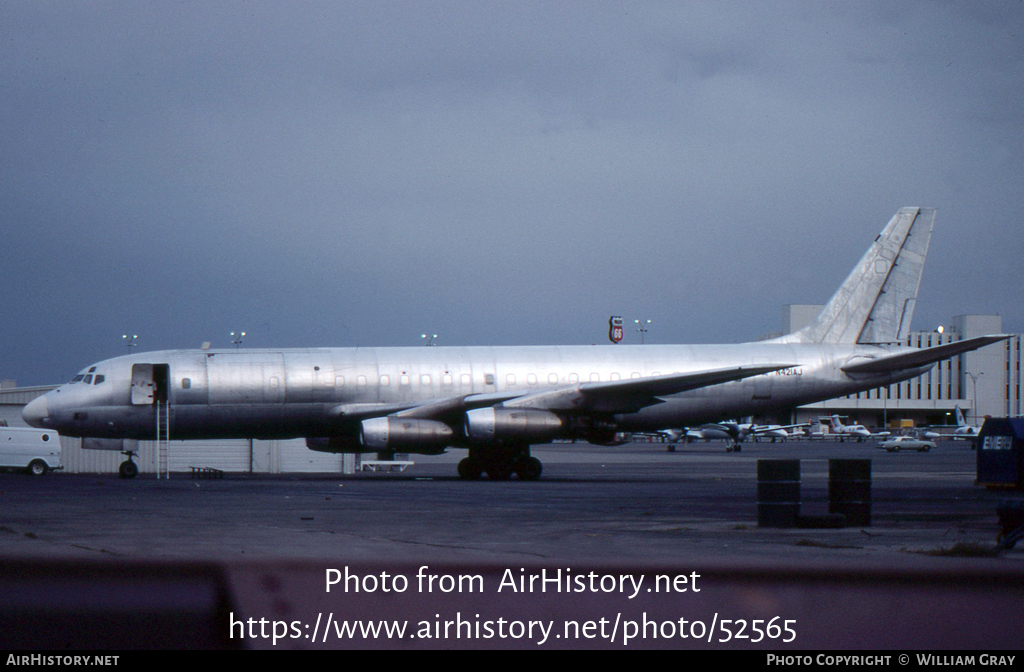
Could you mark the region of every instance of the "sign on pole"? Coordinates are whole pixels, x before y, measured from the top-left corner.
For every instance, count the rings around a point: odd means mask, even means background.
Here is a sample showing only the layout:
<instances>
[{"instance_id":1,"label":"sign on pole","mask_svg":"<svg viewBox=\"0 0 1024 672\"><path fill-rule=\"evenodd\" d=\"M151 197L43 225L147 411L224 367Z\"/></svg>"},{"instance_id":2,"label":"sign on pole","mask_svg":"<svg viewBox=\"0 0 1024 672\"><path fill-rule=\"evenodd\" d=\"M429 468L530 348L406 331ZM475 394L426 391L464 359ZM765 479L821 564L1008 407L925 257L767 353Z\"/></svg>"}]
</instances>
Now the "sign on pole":
<instances>
[{"instance_id":1,"label":"sign on pole","mask_svg":"<svg viewBox=\"0 0 1024 672\"><path fill-rule=\"evenodd\" d=\"M609 320L609 339L614 343L620 342L624 336L622 316L611 316Z\"/></svg>"}]
</instances>

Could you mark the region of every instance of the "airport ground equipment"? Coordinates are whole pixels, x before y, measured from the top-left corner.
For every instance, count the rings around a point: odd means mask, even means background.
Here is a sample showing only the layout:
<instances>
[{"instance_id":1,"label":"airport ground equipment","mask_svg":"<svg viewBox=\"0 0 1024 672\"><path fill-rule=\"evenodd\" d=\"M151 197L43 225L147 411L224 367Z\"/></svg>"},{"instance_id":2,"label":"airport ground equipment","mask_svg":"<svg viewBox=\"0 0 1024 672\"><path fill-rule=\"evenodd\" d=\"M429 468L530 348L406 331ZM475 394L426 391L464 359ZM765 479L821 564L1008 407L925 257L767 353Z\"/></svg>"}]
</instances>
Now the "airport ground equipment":
<instances>
[{"instance_id":1,"label":"airport ground equipment","mask_svg":"<svg viewBox=\"0 0 1024 672\"><path fill-rule=\"evenodd\" d=\"M51 430L41 430L33 428L11 427L0 427L0 468L15 469L22 470L31 475L40 476L44 475L49 471L62 468L61 461L61 447L58 433Z\"/></svg>"},{"instance_id":2,"label":"airport ground equipment","mask_svg":"<svg viewBox=\"0 0 1024 672\"><path fill-rule=\"evenodd\" d=\"M800 461L784 459L758 459L757 464L757 511L758 527L786 528L796 527L800 512Z\"/></svg>"},{"instance_id":3,"label":"airport ground equipment","mask_svg":"<svg viewBox=\"0 0 1024 672\"><path fill-rule=\"evenodd\" d=\"M976 484L991 488L1024 489L1024 418L987 418L976 440Z\"/></svg>"},{"instance_id":4,"label":"airport ground equipment","mask_svg":"<svg viewBox=\"0 0 1024 672\"><path fill-rule=\"evenodd\" d=\"M845 524L851 526L871 526L871 459L829 459L829 513L834 514L842 514L845 518Z\"/></svg>"}]
</instances>

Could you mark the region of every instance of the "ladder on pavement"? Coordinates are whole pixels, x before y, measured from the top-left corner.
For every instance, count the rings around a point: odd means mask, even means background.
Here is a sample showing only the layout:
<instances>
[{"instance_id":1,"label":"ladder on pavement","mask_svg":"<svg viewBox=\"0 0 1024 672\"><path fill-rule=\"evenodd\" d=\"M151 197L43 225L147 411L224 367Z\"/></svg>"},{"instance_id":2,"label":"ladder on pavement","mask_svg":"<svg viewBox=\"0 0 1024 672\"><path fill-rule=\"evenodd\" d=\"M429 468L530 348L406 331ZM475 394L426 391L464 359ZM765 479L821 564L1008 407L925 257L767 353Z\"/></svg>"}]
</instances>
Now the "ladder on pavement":
<instances>
[{"instance_id":1,"label":"ladder on pavement","mask_svg":"<svg viewBox=\"0 0 1024 672\"><path fill-rule=\"evenodd\" d=\"M157 433L156 442L157 458L158 462L157 471L157 479L164 478L169 479L169 402L157 400L156 405L156 427Z\"/></svg>"}]
</instances>

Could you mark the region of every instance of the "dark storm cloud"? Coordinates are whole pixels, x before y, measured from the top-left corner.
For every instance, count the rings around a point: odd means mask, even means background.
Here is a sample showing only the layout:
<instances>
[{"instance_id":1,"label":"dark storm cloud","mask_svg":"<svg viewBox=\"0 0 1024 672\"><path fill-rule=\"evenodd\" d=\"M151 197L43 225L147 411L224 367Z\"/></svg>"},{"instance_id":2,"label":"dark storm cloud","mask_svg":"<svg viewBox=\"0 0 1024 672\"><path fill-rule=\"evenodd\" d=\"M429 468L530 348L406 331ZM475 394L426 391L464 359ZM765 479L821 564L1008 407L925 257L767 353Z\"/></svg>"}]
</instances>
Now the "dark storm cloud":
<instances>
[{"instance_id":1,"label":"dark storm cloud","mask_svg":"<svg viewBox=\"0 0 1024 672\"><path fill-rule=\"evenodd\" d=\"M0 375L26 384L55 382L93 360L119 353L121 332L132 331L144 349L228 344L228 331L246 329L251 346L416 344L422 331L440 333L440 344L601 342L608 314L654 320L648 339L658 342L740 341L777 329L782 304L825 301L898 206L932 205L940 211L914 323L922 329L962 312L1001 312L1007 329L1024 330L1020 304L1024 67L1020 3L286 3L0 3L0 190L4 305Z\"/></svg>"}]
</instances>

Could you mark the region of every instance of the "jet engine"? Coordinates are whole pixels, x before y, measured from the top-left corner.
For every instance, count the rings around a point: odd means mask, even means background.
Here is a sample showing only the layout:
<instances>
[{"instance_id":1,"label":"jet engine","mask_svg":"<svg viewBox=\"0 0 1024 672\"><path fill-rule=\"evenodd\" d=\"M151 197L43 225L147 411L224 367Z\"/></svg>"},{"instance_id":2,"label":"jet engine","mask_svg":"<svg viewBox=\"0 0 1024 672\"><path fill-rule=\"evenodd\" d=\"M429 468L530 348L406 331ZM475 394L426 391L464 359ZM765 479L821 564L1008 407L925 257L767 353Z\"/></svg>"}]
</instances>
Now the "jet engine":
<instances>
[{"instance_id":1,"label":"jet engine","mask_svg":"<svg viewBox=\"0 0 1024 672\"><path fill-rule=\"evenodd\" d=\"M549 441L559 435L563 428L563 420L557 415L548 411L532 409L521 409L488 407L469 411L465 414L465 434L472 442L485 443L505 439L544 442Z\"/></svg>"},{"instance_id":2,"label":"jet engine","mask_svg":"<svg viewBox=\"0 0 1024 672\"><path fill-rule=\"evenodd\" d=\"M394 417L379 417L365 420L361 422L360 442L367 450L382 452L432 452L451 445L454 433L450 426L442 422L422 419Z\"/></svg>"}]
</instances>

